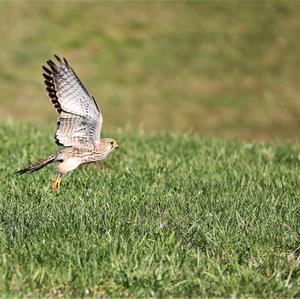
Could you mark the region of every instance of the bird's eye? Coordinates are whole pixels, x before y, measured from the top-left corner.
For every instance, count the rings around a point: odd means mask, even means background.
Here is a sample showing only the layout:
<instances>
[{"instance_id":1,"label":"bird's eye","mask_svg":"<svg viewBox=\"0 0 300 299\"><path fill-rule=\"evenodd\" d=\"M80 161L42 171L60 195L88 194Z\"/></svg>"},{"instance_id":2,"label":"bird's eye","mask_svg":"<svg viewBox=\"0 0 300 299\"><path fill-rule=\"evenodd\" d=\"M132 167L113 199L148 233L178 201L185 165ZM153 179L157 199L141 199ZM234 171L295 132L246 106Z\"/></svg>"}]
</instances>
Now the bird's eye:
<instances>
[{"instance_id":1,"label":"bird's eye","mask_svg":"<svg viewBox=\"0 0 300 299\"><path fill-rule=\"evenodd\" d=\"M110 142L111 145L114 145L114 142Z\"/></svg>"}]
</instances>

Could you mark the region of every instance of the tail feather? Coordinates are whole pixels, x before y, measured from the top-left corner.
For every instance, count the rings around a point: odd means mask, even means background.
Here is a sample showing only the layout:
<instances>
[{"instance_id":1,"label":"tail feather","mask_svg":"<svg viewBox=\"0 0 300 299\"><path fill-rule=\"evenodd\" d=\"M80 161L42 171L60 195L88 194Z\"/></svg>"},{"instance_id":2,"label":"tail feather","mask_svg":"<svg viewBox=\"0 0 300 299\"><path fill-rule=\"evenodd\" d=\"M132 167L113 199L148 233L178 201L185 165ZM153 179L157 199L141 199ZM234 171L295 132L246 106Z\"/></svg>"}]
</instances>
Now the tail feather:
<instances>
[{"instance_id":1,"label":"tail feather","mask_svg":"<svg viewBox=\"0 0 300 299\"><path fill-rule=\"evenodd\" d=\"M26 173L30 173L40 169L53 162L54 162L57 155L57 153L56 153L49 156L42 160L36 162L32 164L31 164L24 168L14 173L17 174L21 175Z\"/></svg>"}]
</instances>

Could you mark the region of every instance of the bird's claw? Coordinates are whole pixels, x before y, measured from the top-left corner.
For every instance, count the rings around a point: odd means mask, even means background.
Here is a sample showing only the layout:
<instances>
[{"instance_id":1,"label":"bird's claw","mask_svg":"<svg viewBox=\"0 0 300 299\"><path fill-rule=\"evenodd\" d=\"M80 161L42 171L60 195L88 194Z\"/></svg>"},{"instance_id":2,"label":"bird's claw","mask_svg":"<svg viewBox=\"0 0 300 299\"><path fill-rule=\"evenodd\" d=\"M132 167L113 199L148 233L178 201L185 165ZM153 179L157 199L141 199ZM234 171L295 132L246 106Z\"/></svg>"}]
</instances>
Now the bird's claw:
<instances>
[{"instance_id":1,"label":"bird's claw","mask_svg":"<svg viewBox=\"0 0 300 299\"><path fill-rule=\"evenodd\" d=\"M52 186L52 192L54 192L60 188L61 179L61 175L59 174L55 180L53 181Z\"/></svg>"}]
</instances>

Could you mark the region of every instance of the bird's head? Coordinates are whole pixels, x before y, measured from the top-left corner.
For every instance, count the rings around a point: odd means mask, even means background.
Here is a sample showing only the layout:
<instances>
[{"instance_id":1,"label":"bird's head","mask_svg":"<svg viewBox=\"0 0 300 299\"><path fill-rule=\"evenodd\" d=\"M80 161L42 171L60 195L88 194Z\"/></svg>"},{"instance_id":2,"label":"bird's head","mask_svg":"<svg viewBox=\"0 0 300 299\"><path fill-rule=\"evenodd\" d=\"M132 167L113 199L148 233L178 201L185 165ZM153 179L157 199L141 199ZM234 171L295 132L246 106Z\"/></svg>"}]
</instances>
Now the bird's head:
<instances>
[{"instance_id":1,"label":"bird's head","mask_svg":"<svg viewBox=\"0 0 300 299\"><path fill-rule=\"evenodd\" d=\"M111 138L105 138L101 139L101 141L100 146L105 150L106 154L108 154L114 150L116 148L118 148L118 144L117 144L116 140L115 140Z\"/></svg>"}]
</instances>

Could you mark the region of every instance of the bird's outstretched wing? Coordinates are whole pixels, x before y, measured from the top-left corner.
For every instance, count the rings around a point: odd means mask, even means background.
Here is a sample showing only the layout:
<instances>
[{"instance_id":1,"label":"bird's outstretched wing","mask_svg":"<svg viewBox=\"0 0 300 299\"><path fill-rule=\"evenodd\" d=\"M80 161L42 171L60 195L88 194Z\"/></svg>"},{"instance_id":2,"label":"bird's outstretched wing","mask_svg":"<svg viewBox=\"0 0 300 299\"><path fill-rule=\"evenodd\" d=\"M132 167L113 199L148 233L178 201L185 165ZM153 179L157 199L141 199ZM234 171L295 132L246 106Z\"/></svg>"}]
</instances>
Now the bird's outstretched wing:
<instances>
[{"instance_id":1,"label":"bird's outstretched wing","mask_svg":"<svg viewBox=\"0 0 300 299\"><path fill-rule=\"evenodd\" d=\"M43 66L44 71L43 76L45 79L46 89L53 105L59 115L55 137L57 144L65 146L86 147L96 145L100 143L100 134L102 123L102 114L94 98L91 96L65 58L62 59L55 55L58 62L56 65L51 59L47 61L49 68Z\"/></svg>"}]
</instances>

